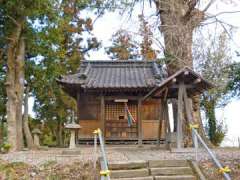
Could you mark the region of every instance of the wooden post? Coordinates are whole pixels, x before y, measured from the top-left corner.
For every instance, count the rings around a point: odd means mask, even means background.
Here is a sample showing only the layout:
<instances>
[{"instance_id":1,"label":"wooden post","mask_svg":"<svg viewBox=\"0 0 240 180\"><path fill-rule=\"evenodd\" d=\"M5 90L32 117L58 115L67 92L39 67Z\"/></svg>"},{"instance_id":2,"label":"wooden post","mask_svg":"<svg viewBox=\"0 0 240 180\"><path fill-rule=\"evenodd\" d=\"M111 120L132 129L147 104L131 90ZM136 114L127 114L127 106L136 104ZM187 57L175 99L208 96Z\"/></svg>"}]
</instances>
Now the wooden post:
<instances>
[{"instance_id":1,"label":"wooden post","mask_svg":"<svg viewBox=\"0 0 240 180\"><path fill-rule=\"evenodd\" d=\"M171 136L169 133L171 132L169 118L168 110L168 106L167 99L163 99L162 105L163 107L163 112L164 128L165 137L166 141L165 140L166 144L165 144L167 149L169 149L169 140L170 140L170 144L171 143L171 138L170 138ZM167 141L167 137L169 137L170 139L169 138Z\"/></svg>"},{"instance_id":2,"label":"wooden post","mask_svg":"<svg viewBox=\"0 0 240 180\"><path fill-rule=\"evenodd\" d=\"M141 113L142 101L140 98L138 101L137 115L138 119L137 118L138 126L137 124L138 130L138 145L141 146L142 146L142 120Z\"/></svg>"},{"instance_id":3,"label":"wooden post","mask_svg":"<svg viewBox=\"0 0 240 180\"><path fill-rule=\"evenodd\" d=\"M182 129L183 113L183 91L184 85L182 81L179 86L178 93L178 115L177 130L177 147L179 150L182 146L183 136Z\"/></svg>"},{"instance_id":4,"label":"wooden post","mask_svg":"<svg viewBox=\"0 0 240 180\"><path fill-rule=\"evenodd\" d=\"M166 128L168 133L172 132L171 131L169 117L168 104L167 100L164 102L165 106L165 117L164 117L166 121Z\"/></svg>"},{"instance_id":5,"label":"wooden post","mask_svg":"<svg viewBox=\"0 0 240 180\"><path fill-rule=\"evenodd\" d=\"M101 101L100 104L101 102L100 109L100 118L101 124L102 134L105 142L105 100L103 94L101 97Z\"/></svg>"},{"instance_id":6,"label":"wooden post","mask_svg":"<svg viewBox=\"0 0 240 180\"><path fill-rule=\"evenodd\" d=\"M184 86L183 91L183 95L184 105L187 117L188 123L192 123L193 121L193 119L191 113L191 108L187 94L186 89Z\"/></svg>"},{"instance_id":7,"label":"wooden post","mask_svg":"<svg viewBox=\"0 0 240 180\"><path fill-rule=\"evenodd\" d=\"M162 131L163 116L163 101L161 98L159 105L159 117L158 121L159 119L158 126L158 134L157 145L160 146L160 142Z\"/></svg>"},{"instance_id":8,"label":"wooden post","mask_svg":"<svg viewBox=\"0 0 240 180\"><path fill-rule=\"evenodd\" d=\"M186 89L184 86L183 91L183 97L185 109L187 116L187 122L188 124L193 123L194 123L193 117L191 113L192 107L191 102L190 104L190 99L188 98ZM192 141L197 152L198 146L198 141L196 136L192 131ZM196 158L197 160L197 155Z\"/></svg>"},{"instance_id":9,"label":"wooden post","mask_svg":"<svg viewBox=\"0 0 240 180\"><path fill-rule=\"evenodd\" d=\"M81 94L79 90L77 93L77 122L74 122L80 125L80 115L81 111L80 113L80 108ZM75 138L75 142L77 145L79 140L81 138L79 137L80 135L79 131L76 131Z\"/></svg>"}]
</instances>

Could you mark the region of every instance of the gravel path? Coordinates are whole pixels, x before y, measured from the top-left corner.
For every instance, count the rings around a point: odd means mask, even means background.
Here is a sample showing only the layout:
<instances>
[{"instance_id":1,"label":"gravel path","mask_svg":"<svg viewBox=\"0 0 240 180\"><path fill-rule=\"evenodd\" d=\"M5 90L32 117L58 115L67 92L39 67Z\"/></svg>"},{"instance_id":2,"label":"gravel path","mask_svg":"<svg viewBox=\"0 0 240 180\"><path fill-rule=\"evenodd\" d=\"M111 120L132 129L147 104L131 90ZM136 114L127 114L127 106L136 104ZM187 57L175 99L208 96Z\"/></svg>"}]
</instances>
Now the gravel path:
<instances>
[{"instance_id":1,"label":"gravel path","mask_svg":"<svg viewBox=\"0 0 240 180\"><path fill-rule=\"evenodd\" d=\"M67 164L82 161L80 162L94 161L94 153L93 146L83 146L78 148L78 150L81 153L77 155L65 155L61 153L67 149L55 148L49 148L48 150L28 151L12 152L14 153L2 154L0 155L0 159L2 159L11 162L24 162L29 164L36 165L42 164L48 161L56 161L60 163L64 163ZM152 146L144 146L143 148L139 148L135 146L107 146L106 151L109 162L117 162L146 160L167 159L195 159L195 151L190 151L182 153L173 153L169 151L162 149L157 149ZM220 148L218 149L214 149L216 156L221 160L225 161L235 159L240 159L240 149L234 148ZM204 150L200 150L198 154L198 160L203 161L209 160L208 154ZM100 155L99 148L98 150L98 156Z\"/></svg>"}]
</instances>

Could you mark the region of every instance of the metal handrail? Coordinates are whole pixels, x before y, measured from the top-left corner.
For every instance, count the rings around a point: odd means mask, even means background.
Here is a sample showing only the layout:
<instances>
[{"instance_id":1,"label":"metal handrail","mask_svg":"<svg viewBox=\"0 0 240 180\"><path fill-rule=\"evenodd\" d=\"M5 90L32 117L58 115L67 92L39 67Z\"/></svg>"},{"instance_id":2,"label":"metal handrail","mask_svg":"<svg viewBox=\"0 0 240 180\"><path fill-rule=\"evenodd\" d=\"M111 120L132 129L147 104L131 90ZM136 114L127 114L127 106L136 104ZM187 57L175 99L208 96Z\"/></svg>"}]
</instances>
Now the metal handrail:
<instances>
[{"instance_id":1,"label":"metal handrail","mask_svg":"<svg viewBox=\"0 0 240 180\"><path fill-rule=\"evenodd\" d=\"M197 159L197 154L198 144L198 140L200 141L203 146L207 151L210 156L216 165L219 169L220 170L223 170L224 169L220 162L219 161L216 157L212 150L209 148L202 138L198 133L196 129L194 127L190 128L192 129L192 132L193 140L196 152L196 161ZM231 180L231 179L228 173L227 173L223 171L222 171L223 175L226 180Z\"/></svg>"},{"instance_id":2,"label":"metal handrail","mask_svg":"<svg viewBox=\"0 0 240 180\"><path fill-rule=\"evenodd\" d=\"M108 168L108 164L107 157L105 152L104 141L102 135L102 133L100 129L98 129L94 131L94 152L95 156L94 161L94 168L96 168L97 152L97 136L99 139L101 152L100 163L101 169L100 173L101 177L101 180L110 180L110 176L109 174L110 172Z\"/></svg>"}]
</instances>

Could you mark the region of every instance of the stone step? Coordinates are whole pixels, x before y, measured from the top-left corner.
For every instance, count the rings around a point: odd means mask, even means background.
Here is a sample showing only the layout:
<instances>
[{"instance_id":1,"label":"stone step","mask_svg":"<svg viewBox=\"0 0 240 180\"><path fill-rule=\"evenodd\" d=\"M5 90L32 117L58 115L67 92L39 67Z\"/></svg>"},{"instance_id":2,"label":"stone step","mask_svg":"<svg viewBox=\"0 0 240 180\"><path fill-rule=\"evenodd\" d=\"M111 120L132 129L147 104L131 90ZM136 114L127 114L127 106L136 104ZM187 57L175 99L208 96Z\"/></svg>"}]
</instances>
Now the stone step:
<instances>
[{"instance_id":1,"label":"stone step","mask_svg":"<svg viewBox=\"0 0 240 180\"><path fill-rule=\"evenodd\" d=\"M146 161L140 161L142 162L138 161L140 162L124 162L110 163L109 165L109 169L112 170L119 170L134 169L138 169L147 168L148 164Z\"/></svg>"},{"instance_id":2,"label":"stone step","mask_svg":"<svg viewBox=\"0 0 240 180\"><path fill-rule=\"evenodd\" d=\"M127 178L140 177L144 177L149 176L149 170L145 168L141 169L137 169L125 170L112 170L110 176L112 178Z\"/></svg>"},{"instance_id":3,"label":"stone step","mask_svg":"<svg viewBox=\"0 0 240 180\"><path fill-rule=\"evenodd\" d=\"M150 176L146 176L148 177L140 177L126 178L120 178L114 179L116 178L112 179L111 177L111 180L154 180L154 177Z\"/></svg>"},{"instance_id":4,"label":"stone step","mask_svg":"<svg viewBox=\"0 0 240 180\"><path fill-rule=\"evenodd\" d=\"M177 175L175 176L155 176L154 180L197 180L197 178L195 176L191 175Z\"/></svg>"},{"instance_id":5,"label":"stone step","mask_svg":"<svg viewBox=\"0 0 240 180\"><path fill-rule=\"evenodd\" d=\"M149 166L150 168L159 167L185 167L189 166L188 162L185 160L150 160L149 162Z\"/></svg>"},{"instance_id":6,"label":"stone step","mask_svg":"<svg viewBox=\"0 0 240 180\"><path fill-rule=\"evenodd\" d=\"M193 173L192 169L189 167L163 167L159 168L150 168L150 174L153 175L192 175Z\"/></svg>"}]
</instances>

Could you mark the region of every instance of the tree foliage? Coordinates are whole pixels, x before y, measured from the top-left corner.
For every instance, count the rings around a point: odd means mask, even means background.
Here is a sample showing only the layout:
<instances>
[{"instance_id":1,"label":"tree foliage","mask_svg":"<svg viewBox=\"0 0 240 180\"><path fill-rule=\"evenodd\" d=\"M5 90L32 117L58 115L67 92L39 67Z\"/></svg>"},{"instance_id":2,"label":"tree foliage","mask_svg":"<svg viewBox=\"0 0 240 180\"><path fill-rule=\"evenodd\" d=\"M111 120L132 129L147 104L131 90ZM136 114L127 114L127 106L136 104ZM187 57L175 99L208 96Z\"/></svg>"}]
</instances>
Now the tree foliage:
<instances>
[{"instance_id":1,"label":"tree foliage","mask_svg":"<svg viewBox=\"0 0 240 180\"><path fill-rule=\"evenodd\" d=\"M157 56L160 52L152 47L153 45L152 38L153 40L153 33L151 28L144 15L142 14L141 14L138 16L139 20L139 28L137 33L130 32L126 30L121 29L116 32L112 37L112 46L111 46L107 48L106 49L107 54L110 55L111 59L124 60L156 60Z\"/></svg>"},{"instance_id":2,"label":"tree foliage","mask_svg":"<svg viewBox=\"0 0 240 180\"><path fill-rule=\"evenodd\" d=\"M113 35L112 40L112 46L106 49L107 54L109 54L111 58L111 59L120 60L134 60L138 59L138 48L136 44L136 41L134 41L132 35L128 32L125 30L119 30Z\"/></svg>"},{"instance_id":3,"label":"tree foliage","mask_svg":"<svg viewBox=\"0 0 240 180\"><path fill-rule=\"evenodd\" d=\"M230 80L228 84L228 89L230 90L230 94L232 97L236 97L239 98L240 96L240 63L235 63L231 65L231 68L229 76Z\"/></svg>"},{"instance_id":4,"label":"tree foliage","mask_svg":"<svg viewBox=\"0 0 240 180\"><path fill-rule=\"evenodd\" d=\"M229 81L230 67L232 63L232 60L228 44L229 41L227 37L226 33L221 33L213 36L210 34L206 37L199 36L194 47L194 57L197 70L201 73L203 77L210 81L215 87L205 92L204 93L201 100L201 105L205 113L208 124L207 123L208 135L211 141L215 145L219 145L223 139L226 132L226 128L224 126L223 122L222 122L216 118L215 109L226 105L229 100L225 98L228 91L227 85Z\"/></svg>"},{"instance_id":5,"label":"tree foliage","mask_svg":"<svg viewBox=\"0 0 240 180\"><path fill-rule=\"evenodd\" d=\"M140 25L139 29L139 33L142 38L142 40L140 44L140 53L142 57L142 59L147 60L156 60L157 56L157 54L160 52L156 50L152 47L153 45L153 33L151 28L148 22L145 18L143 14L142 14L138 16L139 18Z\"/></svg>"},{"instance_id":6,"label":"tree foliage","mask_svg":"<svg viewBox=\"0 0 240 180\"><path fill-rule=\"evenodd\" d=\"M43 22L42 30L35 33L37 34L34 47L36 48L37 55L28 65L28 80L32 90L33 97L35 98L34 109L37 118L46 124L49 128L48 134L49 136L53 135L53 139L57 140L57 145L63 145L64 137L63 128L68 116L71 116L66 109L71 109L76 111L76 104L74 100L62 91L56 80L60 75L77 72L76 71L81 61L88 52L90 50L97 48L99 45L95 37L91 36L92 26L92 19L80 16L81 12L88 3L80 1L65 0L60 2L56 5L58 8L53 14L52 20L47 20ZM46 134L42 135L46 137Z\"/></svg>"},{"instance_id":7,"label":"tree foliage","mask_svg":"<svg viewBox=\"0 0 240 180\"><path fill-rule=\"evenodd\" d=\"M32 1L18 0L20 1L12 0L7 1L5 0L0 1L1 24L0 31L1 37L0 41L2 54L4 66L6 66L6 83L5 83L7 99L7 103L6 107L8 127L8 140L11 145L13 150L20 150L23 145L22 120L22 106L24 90L24 70L25 58L27 54L27 47L30 43L31 38L31 33L30 22L37 19L41 19L44 14L48 13L49 8L50 8L48 0L39 1L41 0Z\"/></svg>"},{"instance_id":8,"label":"tree foliage","mask_svg":"<svg viewBox=\"0 0 240 180\"><path fill-rule=\"evenodd\" d=\"M71 0L65 0L61 1L55 0L27 1L23 0L17 1L13 0L5 1L0 1L1 5L0 10L1 16L0 20L2 25L0 33L1 37L0 46L1 44L1 57L3 57L3 65L8 67L6 72L21 72L26 75L21 77L30 86L30 93L35 99L34 109L36 113L36 117L42 121L50 122L54 122L54 132L60 132L57 135L60 142L61 140L63 125L67 117L66 109L70 108L75 109L75 102L64 93L56 82L56 78L63 74L75 72L80 62L88 52L90 50L100 46L96 39L91 33L93 27L91 18L86 18L80 13L91 1ZM19 48L23 49L23 62L20 69L14 69L17 67L16 60L17 55L13 55L11 60L9 57L9 47ZM10 143L19 142L15 138L20 136L13 135L15 127L21 130L20 123L21 111L14 113L19 117L17 121L13 119L8 124L12 131L8 133L14 138L9 137L12 142ZM11 88L12 92L19 90L15 82L19 82L19 78L10 83L12 84ZM22 107L23 91L17 93L20 95L18 107ZM7 77L18 77L11 74L7 74ZM24 42L24 47L18 41ZM9 93L8 100L11 99ZM9 108L13 112L14 108ZM10 67L8 62L12 63ZM18 51L12 50L13 53ZM19 34L15 33L19 30ZM12 102L12 105L17 104ZM62 142L57 143L62 145Z\"/></svg>"}]
</instances>

